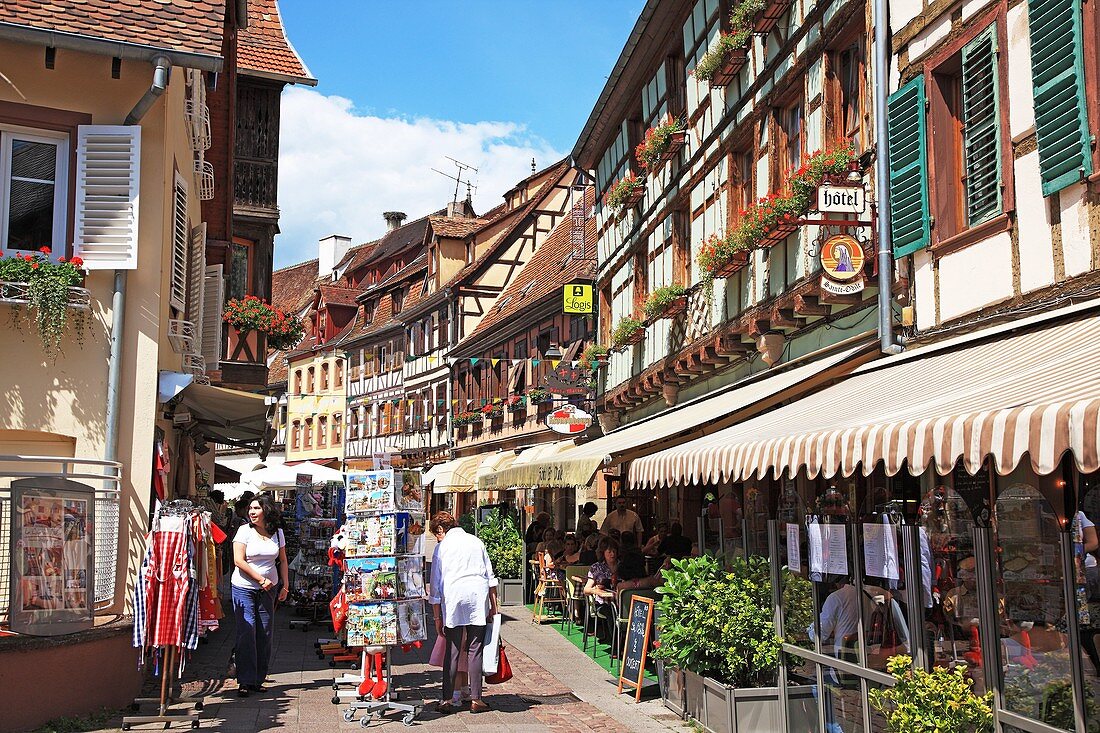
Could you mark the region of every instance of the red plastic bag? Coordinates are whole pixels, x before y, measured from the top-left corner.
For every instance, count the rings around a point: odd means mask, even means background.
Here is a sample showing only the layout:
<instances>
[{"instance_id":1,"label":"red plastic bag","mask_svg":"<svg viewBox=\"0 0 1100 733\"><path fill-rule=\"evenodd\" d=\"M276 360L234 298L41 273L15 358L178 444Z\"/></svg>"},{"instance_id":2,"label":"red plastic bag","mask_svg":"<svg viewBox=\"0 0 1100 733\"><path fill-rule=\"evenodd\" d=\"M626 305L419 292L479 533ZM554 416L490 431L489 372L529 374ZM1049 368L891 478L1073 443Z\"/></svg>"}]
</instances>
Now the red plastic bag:
<instances>
[{"instance_id":1,"label":"red plastic bag","mask_svg":"<svg viewBox=\"0 0 1100 733\"><path fill-rule=\"evenodd\" d=\"M494 674L485 677L485 682L489 684L500 684L509 681L513 675L512 670L508 661L503 643L500 645L498 671Z\"/></svg>"},{"instance_id":2,"label":"red plastic bag","mask_svg":"<svg viewBox=\"0 0 1100 733\"><path fill-rule=\"evenodd\" d=\"M349 605L346 600L345 594L342 588L333 599L329 602L331 616L333 623L334 633L339 633L344 627L347 615Z\"/></svg>"}]
</instances>

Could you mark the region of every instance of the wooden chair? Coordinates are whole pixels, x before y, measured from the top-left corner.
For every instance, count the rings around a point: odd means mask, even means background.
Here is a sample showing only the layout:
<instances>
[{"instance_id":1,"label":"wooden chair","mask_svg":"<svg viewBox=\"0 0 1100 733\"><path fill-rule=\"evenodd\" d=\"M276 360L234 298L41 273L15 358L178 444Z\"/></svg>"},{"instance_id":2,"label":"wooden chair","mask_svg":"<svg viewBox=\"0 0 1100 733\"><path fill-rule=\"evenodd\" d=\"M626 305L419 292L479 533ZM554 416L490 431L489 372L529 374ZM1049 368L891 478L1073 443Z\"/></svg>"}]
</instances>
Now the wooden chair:
<instances>
[{"instance_id":1,"label":"wooden chair","mask_svg":"<svg viewBox=\"0 0 1100 733\"><path fill-rule=\"evenodd\" d=\"M575 624L578 614L578 604L584 603L583 591L590 565L572 565L565 569L566 580L565 585L567 593L566 600L566 612L570 625Z\"/></svg>"},{"instance_id":2,"label":"wooden chair","mask_svg":"<svg viewBox=\"0 0 1100 733\"><path fill-rule=\"evenodd\" d=\"M535 601L532 619L532 623L540 624L547 619L546 612L548 606L557 606L563 616L566 612L566 589L562 581L552 576L550 567L545 564L544 555L539 557L539 581L535 591Z\"/></svg>"}]
</instances>

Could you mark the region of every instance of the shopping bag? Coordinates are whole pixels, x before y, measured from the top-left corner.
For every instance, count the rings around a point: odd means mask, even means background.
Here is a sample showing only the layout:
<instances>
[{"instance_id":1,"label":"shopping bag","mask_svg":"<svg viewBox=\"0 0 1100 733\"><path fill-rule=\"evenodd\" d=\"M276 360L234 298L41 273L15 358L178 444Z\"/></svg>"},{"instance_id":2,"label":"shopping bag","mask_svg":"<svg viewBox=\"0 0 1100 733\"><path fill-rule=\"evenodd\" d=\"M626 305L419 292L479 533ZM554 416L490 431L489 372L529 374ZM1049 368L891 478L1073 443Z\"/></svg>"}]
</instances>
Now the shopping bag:
<instances>
[{"instance_id":1,"label":"shopping bag","mask_svg":"<svg viewBox=\"0 0 1100 733\"><path fill-rule=\"evenodd\" d=\"M513 675L512 670L508 661L504 645L502 643L499 648L499 658L497 672L491 675L485 677L485 682L489 684L500 684L509 681Z\"/></svg>"},{"instance_id":2,"label":"shopping bag","mask_svg":"<svg viewBox=\"0 0 1100 733\"><path fill-rule=\"evenodd\" d=\"M429 658L429 666L442 667L446 653L446 638L442 635L438 635Z\"/></svg>"},{"instance_id":3,"label":"shopping bag","mask_svg":"<svg viewBox=\"0 0 1100 733\"><path fill-rule=\"evenodd\" d=\"M483 647L483 674L487 676L494 674L498 671L498 652L500 640L500 632L501 616L499 613L494 615L486 627L485 637Z\"/></svg>"},{"instance_id":4,"label":"shopping bag","mask_svg":"<svg viewBox=\"0 0 1100 733\"><path fill-rule=\"evenodd\" d=\"M348 605L343 588L341 589L333 599L329 602L331 617L332 617L334 633L338 634L344 627L348 611Z\"/></svg>"}]
</instances>

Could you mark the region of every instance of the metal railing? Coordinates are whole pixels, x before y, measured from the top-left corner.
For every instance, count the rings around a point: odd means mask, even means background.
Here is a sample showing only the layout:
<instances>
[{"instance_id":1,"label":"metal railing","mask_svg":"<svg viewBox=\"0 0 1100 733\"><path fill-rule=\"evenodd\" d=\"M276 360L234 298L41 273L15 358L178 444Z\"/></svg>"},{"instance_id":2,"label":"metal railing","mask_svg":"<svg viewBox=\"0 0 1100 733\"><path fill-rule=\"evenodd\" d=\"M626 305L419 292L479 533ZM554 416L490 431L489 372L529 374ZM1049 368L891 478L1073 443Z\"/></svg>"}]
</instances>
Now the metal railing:
<instances>
[{"instance_id":1,"label":"metal railing","mask_svg":"<svg viewBox=\"0 0 1100 733\"><path fill-rule=\"evenodd\" d=\"M117 462L92 459L26 455L0 455L0 621L6 622L9 617L11 563L10 551L12 515L12 495L10 484L12 480L31 478L62 478L85 484L95 490L94 542L95 566L94 607L98 609L110 605L115 599L120 522L121 464Z\"/></svg>"}]
</instances>

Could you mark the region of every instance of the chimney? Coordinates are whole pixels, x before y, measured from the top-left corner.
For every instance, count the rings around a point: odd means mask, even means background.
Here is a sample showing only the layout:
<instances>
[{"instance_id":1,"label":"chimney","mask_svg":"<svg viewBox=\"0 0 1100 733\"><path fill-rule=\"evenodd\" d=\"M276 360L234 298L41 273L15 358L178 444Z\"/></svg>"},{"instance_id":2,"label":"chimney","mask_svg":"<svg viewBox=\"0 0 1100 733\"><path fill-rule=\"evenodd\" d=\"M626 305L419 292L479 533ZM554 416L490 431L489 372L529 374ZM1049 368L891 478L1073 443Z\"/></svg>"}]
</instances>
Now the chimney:
<instances>
[{"instance_id":1,"label":"chimney","mask_svg":"<svg viewBox=\"0 0 1100 733\"><path fill-rule=\"evenodd\" d=\"M337 265L343 258L351 246L351 237L340 235L331 235L320 240L318 246L318 277L330 277L334 279L334 272Z\"/></svg>"},{"instance_id":2,"label":"chimney","mask_svg":"<svg viewBox=\"0 0 1100 733\"><path fill-rule=\"evenodd\" d=\"M404 212L394 211L387 211L383 215L387 223L387 231L393 231L399 228L403 223L407 216Z\"/></svg>"}]
</instances>

